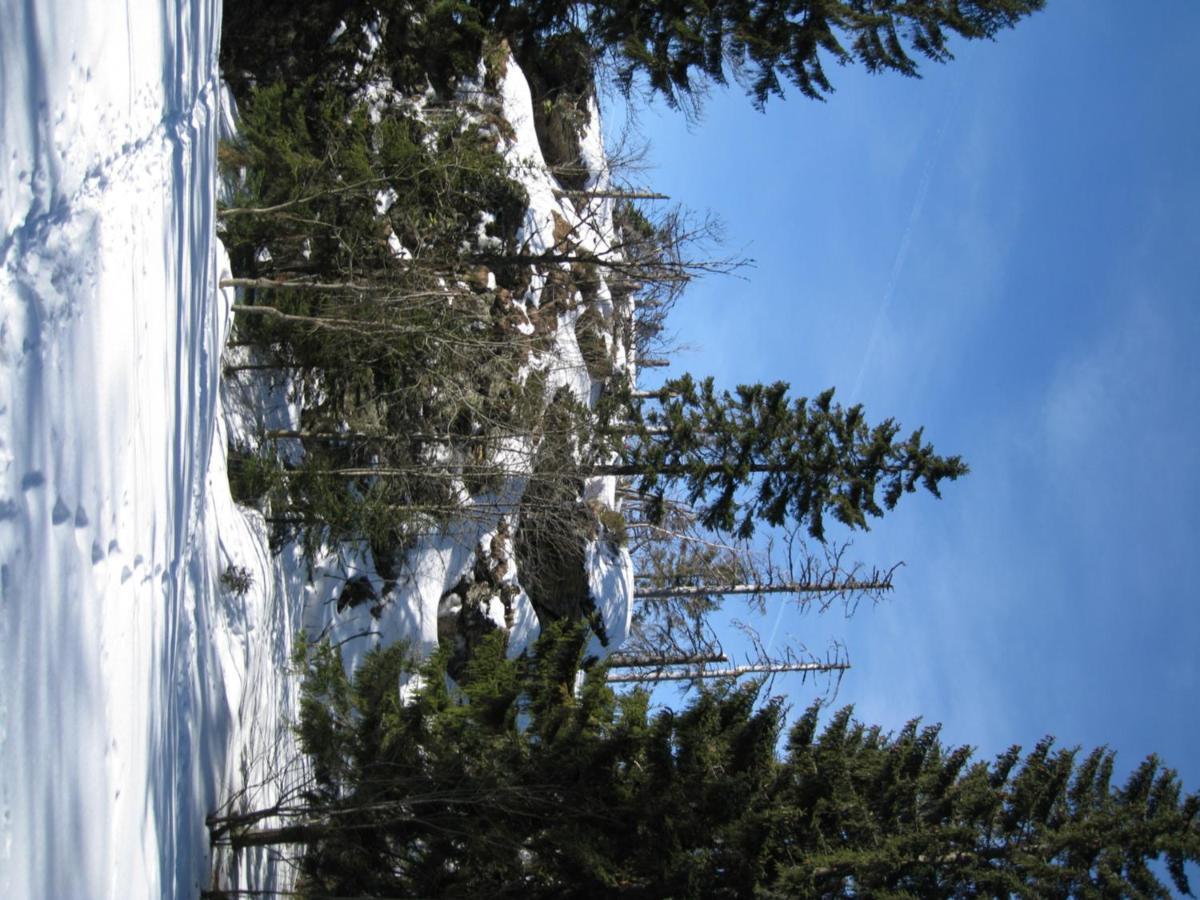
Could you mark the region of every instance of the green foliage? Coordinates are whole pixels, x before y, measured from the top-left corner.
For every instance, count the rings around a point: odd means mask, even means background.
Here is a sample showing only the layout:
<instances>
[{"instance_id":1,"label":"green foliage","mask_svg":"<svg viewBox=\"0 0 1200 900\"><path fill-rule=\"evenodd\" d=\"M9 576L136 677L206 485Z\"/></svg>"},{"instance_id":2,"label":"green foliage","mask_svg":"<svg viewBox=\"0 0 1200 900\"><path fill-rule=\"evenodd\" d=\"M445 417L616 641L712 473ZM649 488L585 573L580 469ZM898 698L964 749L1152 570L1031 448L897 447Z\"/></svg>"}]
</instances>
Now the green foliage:
<instances>
[{"instance_id":1,"label":"green foliage","mask_svg":"<svg viewBox=\"0 0 1200 900\"><path fill-rule=\"evenodd\" d=\"M621 512L598 504L594 510L605 537L614 548L621 548L628 545L628 533L626 519Z\"/></svg>"},{"instance_id":2,"label":"green foliage","mask_svg":"<svg viewBox=\"0 0 1200 900\"><path fill-rule=\"evenodd\" d=\"M221 43L221 68L240 102L252 86L280 81L292 83L313 76L349 95L371 81L386 76L399 91L422 92L430 83L438 92L450 90L457 78L475 73L486 31L478 5L452 0L373 0L348 4L342 0L316 0L300 4L279 0L242 0L224 4Z\"/></svg>"},{"instance_id":3,"label":"green foliage","mask_svg":"<svg viewBox=\"0 0 1200 900\"><path fill-rule=\"evenodd\" d=\"M388 73L394 85L404 90L420 91L430 84L437 90L446 90L457 78L475 74L489 33L476 5L458 0L427 0L423 2L382 2L375 0L374 5L384 11L388 25L384 38L384 52Z\"/></svg>"},{"instance_id":4,"label":"green foliage","mask_svg":"<svg viewBox=\"0 0 1200 900\"><path fill-rule=\"evenodd\" d=\"M599 383L615 374L612 355L604 336L608 330L602 316L590 305L586 305L574 325L574 331L584 363L591 378Z\"/></svg>"},{"instance_id":5,"label":"green foliage","mask_svg":"<svg viewBox=\"0 0 1200 900\"><path fill-rule=\"evenodd\" d=\"M795 2L724 0L702 3L641 4L625 1L583 3L589 37L616 57L618 80L628 89L638 74L645 76L651 88L675 105L690 99L709 82L724 84L730 74L745 84L756 106L762 108L770 96L783 96L783 81L789 81L807 97L819 99L833 91L824 63L861 63L870 73L890 71L913 77L918 73L917 57L940 63L952 59L949 43L951 35L964 39L990 38L1045 5L1043 0L982 0L950 4L934 0L901 3L896 0L802 0Z\"/></svg>"},{"instance_id":6,"label":"green foliage","mask_svg":"<svg viewBox=\"0 0 1200 900\"><path fill-rule=\"evenodd\" d=\"M345 34L323 50L305 45L276 58L244 60L257 74L240 82L240 131L236 140L221 149L222 166L235 195L221 222L236 276L260 281L243 291L236 321L236 340L257 348L260 365L286 367L307 390L302 466L285 472L253 460L236 472L240 495L270 504L283 535L302 534L311 549L323 542L366 540L382 560L405 548L409 535L442 526L460 505L449 486L461 465L468 491L478 495L502 486L489 460L498 440L493 432L530 429L541 411L519 372L531 349L525 335L505 333L505 309L476 272L479 234L510 249L529 202L486 127L467 122L451 109L422 121L400 103L352 90L356 79L378 77L413 40L430 41L429 53L472 54L471 71L478 59L478 35L469 35L470 9L457 3L430 3L419 16L411 6L386 4L344 11ZM288 29L309 34L296 11L280 11ZM367 54L362 29L382 36L382 46ZM390 472L376 477L361 472L370 467ZM312 68L303 72L299 60L306 53Z\"/></svg>"},{"instance_id":7,"label":"green foliage","mask_svg":"<svg viewBox=\"0 0 1200 900\"><path fill-rule=\"evenodd\" d=\"M952 60L951 39L990 39L1046 5L1044 0L980 0L950 4L936 0L796 0L792 2L728 0L647 4L624 0L579 3L478 0L380 0L350 5L322 0L301 6L272 0L227 4L222 37L222 66L240 99L248 85L297 80L314 74L348 94L382 72L401 90L421 90L428 80L441 92L461 76L473 73L486 46L497 36L506 38L535 87L535 95L556 104L558 90L576 99L588 91L596 59L606 54L614 61L618 83L630 90L639 75L673 105L690 102L710 83L725 84L730 76L744 84L758 108L790 82L807 97L821 99L833 90L826 63L859 63L872 73L888 71L917 76L919 59L942 63ZM368 56L365 30L380 34L384 52ZM337 40L329 42L340 22L346 26Z\"/></svg>"},{"instance_id":8,"label":"green foliage","mask_svg":"<svg viewBox=\"0 0 1200 900\"><path fill-rule=\"evenodd\" d=\"M1180 892L1190 891L1183 863L1200 859L1199 798L1182 798L1177 775L1152 757L1136 769L1122 789L1110 787L1113 753L1100 747L1076 766L1077 750L1054 750L1052 738L1044 739L1021 761L1019 748L1012 748L991 764L970 762L970 748L947 748L938 740L938 729L911 722L895 737L851 721L849 709L838 713L817 738L815 709L811 709L792 729L785 766L792 774L782 796L792 811L785 832L806 829L814 836L803 863L780 868L777 896L844 896L848 888L881 896L959 897L964 896L1172 896L1147 863L1160 857L1168 862L1170 883Z\"/></svg>"},{"instance_id":9,"label":"green foliage","mask_svg":"<svg viewBox=\"0 0 1200 900\"><path fill-rule=\"evenodd\" d=\"M587 444L591 419L566 389L560 391L546 410L543 421L544 434L537 451L531 476L520 501L514 547L523 585L541 622L567 621L580 622L594 608L584 566L584 544L592 535L592 515L582 499L583 476L577 460L579 448Z\"/></svg>"},{"instance_id":10,"label":"green foliage","mask_svg":"<svg viewBox=\"0 0 1200 900\"><path fill-rule=\"evenodd\" d=\"M231 495L236 502L246 505L259 505L274 491L281 485L283 476L281 466L273 454L249 451L231 447L228 454L227 466Z\"/></svg>"},{"instance_id":11,"label":"green foliage","mask_svg":"<svg viewBox=\"0 0 1200 900\"><path fill-rule=\"evenodd\" d=\"M370 548L377 565L389 567L398 555L411 546L414 536L438 531L452 517L458 506L448 499L446 488L430 478L420 478L417 472L375 476L369 474L345 475L325 456L315 454L289 474L286 493L276 503L276 510L287 511L279 527L279 537L298 537L311 559L323 545L334 546L343 543L363 543Z\"/></svg>"},{"instance_id":12,"label":"green foliage","mask_svg":"<svg viewBox=\"0 0 1200 900\"><path fill-rule=\"evenodd\" d=\"M397 106L380 112L312 77L293 83L280 82L254 88L241 103L239 137L220 154L228 177L236 189L232 207L275 210L266 214L226 216L223 237L240 276L317 275L330 281L351 277L403 278L412 266L396 258L387 241L393 232L410 254L433 260L450 272L458 266L463 242L472 243L482 212L495 217L488 234L511 243L528 202L522 187L512 179L492 137L453 118L436 127L425 125ZM378 204L381 195L392 197L386 210ZM263 247L271 253L269 263L261 255Z\"/></svg>"},{"instance_id":13,"label":"green foliage","mask_svg":"<svg viewBox=\"0 0 1200 900\"><path fill-rule=\"evenodd\" d=\"M437 653L421 670L425 686L408 707L400 704L395 685L413 668L401 646L373 653L351 680L328 644L302 647L299 658L305 668L300 736L316 777L307 799L303 889L316 896L496 896L769 897L1170 896L1151 860L1164 859L1171 886L1187 892L1186 863L1200 861L1200 797L1183 794L1176 774L1151 757L1120 787L1112 786L1113 755L1102 747L1083 758L1044 739L1025 757L1014 747L991 762L972 762L970 748L944 746L937 728L911 722L894 735L855 721L847 707L819 727L818 706L810 707L790 729L782 755L777 748L785 720L781 703L761 698L758 685L718 684L680 711L652 711L646 693L614 694L598 669L574 688L584 642L580 630L549 627L530 658L508 659L499 633L486 639L456 688L445 680L446 655Z\"/></svg>"},{"instance_id":14,"label":"green foliage","mask_svg":"<svg viewBox=\"0 0 1200 900\"><path fill-rule=\"evenodd\" d=\"M254 582L253 574L248 568L231 564L223 570L218 580L221 587L237 598L243 598L248 593Z\"/></svg>"},{"instance_id":15,"label":"green foliage","mask_svg":"<svg viewBox=\"0 0 1200 900\"><path fill-rule=\"evenodd\" d=\"M638 439L627 444L625 459L615 472L639 477L638 490L643 496L660 497L666 486L682 483L688 503L699 504L702 525L750 537L758 519L776 527L787 522L804 523L812 537L824 540L826 514L851 528L868 528L868 517L879 517L920 485L937 497L942 480L955 480L969 470L959 456L938 457L917 429L906 440L896 440L901 427L890 418L871 428L865 420L861 404L846 409L833 402L832 388L813 399L788 400L786 383L739 386L734 393L715 390L711 377L699 383L687 375L665 383L658 406L643 413Z\"/></svg>"}]
</instances>

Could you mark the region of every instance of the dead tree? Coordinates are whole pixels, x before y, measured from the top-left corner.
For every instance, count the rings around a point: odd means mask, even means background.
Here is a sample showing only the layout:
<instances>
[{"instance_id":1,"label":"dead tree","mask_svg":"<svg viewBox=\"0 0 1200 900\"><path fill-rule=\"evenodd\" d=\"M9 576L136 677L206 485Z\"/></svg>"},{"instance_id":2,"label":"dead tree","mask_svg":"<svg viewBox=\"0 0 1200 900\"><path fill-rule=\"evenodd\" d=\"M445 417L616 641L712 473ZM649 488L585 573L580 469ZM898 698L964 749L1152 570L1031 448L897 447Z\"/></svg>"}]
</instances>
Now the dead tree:
<instances>
[{"instance_id":1,"label":"dead tree","mask_svg":"<svg viewBox=\"0 0 1200 900\"><path fill-rule=\"evenodd\" d=\"M611 683L652 683L666 681L694 681L698 679L739 678L748 675L761 674L774 675L788 673L801 673L810 674L844 672L850 668L849 662L802 662L767 661L723 668L710 669L702 666L692 668L666 667L650 672L610 673L606 679Z\"/></svg>"}]
</instances>

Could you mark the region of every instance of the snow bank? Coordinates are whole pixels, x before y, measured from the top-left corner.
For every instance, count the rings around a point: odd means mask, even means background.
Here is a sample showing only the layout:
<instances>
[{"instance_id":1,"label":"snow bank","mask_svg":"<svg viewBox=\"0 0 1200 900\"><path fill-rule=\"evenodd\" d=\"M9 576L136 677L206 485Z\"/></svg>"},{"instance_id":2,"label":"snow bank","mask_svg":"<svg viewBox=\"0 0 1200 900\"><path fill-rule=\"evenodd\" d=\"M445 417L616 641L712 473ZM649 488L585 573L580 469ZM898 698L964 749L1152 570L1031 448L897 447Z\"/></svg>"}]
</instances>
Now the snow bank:
<instances>
[{"instance_id":1,"label":"snow bank","mask_svg":"<svg viewBox=\"0 0 1200 900\"><path fill-rule=\"evenodd\" d=\"M11 897L193 897L209 877L204 816L229 786L226 768L239 720L257 707L283 709L281 698L246 695L242 688L254 674L251 632L278 627L260 595L234 599L217 584L230 539L217 540L217 519L240 521L209 458L224 451L217 429L218 367L228 309L215 288L218 260L213 234L219 4L216 0L130 2L120 7L81 0L37 0L7 7L0 39L0 323L0 660L0 895Z\"/></svg>"}]
</instances>

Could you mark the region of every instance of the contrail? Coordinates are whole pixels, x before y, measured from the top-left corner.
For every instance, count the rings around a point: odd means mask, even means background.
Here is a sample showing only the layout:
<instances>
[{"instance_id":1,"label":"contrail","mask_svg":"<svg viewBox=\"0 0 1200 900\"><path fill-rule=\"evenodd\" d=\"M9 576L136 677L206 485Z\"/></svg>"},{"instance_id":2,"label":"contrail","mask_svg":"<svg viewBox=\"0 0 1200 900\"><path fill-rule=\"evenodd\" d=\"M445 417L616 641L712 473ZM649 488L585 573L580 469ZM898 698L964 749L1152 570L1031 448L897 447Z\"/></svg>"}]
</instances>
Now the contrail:
<instances>
[{"instance_id":1,"label":"contrail","mask_svg":"<svg viewBox=\"0 0 1200 900\"><path fill-rule=\"evenodd\" d=\"M895 256L891 272L875 317L873 326L853 388L849 400L854 401L859 394L868 364L872 356L907 258L915 226L920 218L948 126L957 108L961 91L957 80L936 136L932 150L928 155L915 198Z\"/></svg>"},{"instance_id":2,"label":"contrail","mask_svg":"<svg viewBox=\"0 0 1200 900\"><path fill-rule=\"evenodd\" d=\"M789 605L786 603L780 603L778 606L774 623L773 623L769 638L766 644L766 651L768 656L772 648L784 610Z\"/></svg>"}]
</instances>

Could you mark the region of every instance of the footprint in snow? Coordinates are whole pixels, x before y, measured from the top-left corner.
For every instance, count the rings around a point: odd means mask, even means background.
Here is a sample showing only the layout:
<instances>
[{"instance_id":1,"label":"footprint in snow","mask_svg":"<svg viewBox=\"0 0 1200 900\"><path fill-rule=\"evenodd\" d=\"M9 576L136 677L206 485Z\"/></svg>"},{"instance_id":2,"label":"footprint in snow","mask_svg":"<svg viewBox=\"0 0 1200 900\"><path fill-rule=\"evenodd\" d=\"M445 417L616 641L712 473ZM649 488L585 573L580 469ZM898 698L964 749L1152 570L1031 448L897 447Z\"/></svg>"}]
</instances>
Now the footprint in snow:
<instances>
[{"instance_id":1,"label":"footprint in snow","mask_svg":"<svg viewBox=\"0 0 1200 900\"><path fill-rule=\"evenodd\" d=\"M28 473L22 478L21 487L25 491L41 487L45 484L45 477L42 472L35 470Z\"/></svg>"},{"instance_id":2,"label":"footprint in snow","mask_svg":"<svg viewBox=\"0 0 1200 900\"><path fill-rule=\"evenodd\" d=\"M87 527L89 523L89 519L84 508L81 506L77 506L74 517L74 526L79 529Z\"/></svg>"},{"instance_id":3,"label":"footprint in snow","mask_svg":"<svg viewBox=\"0 0 1200 900\"><path fill-rule=\"evenodd\" d=\"M72 515L71 511L64 501L58 497L52 511L52 521L55 526L59 525L70 519Z\"/></svg>"}]
</instances>

